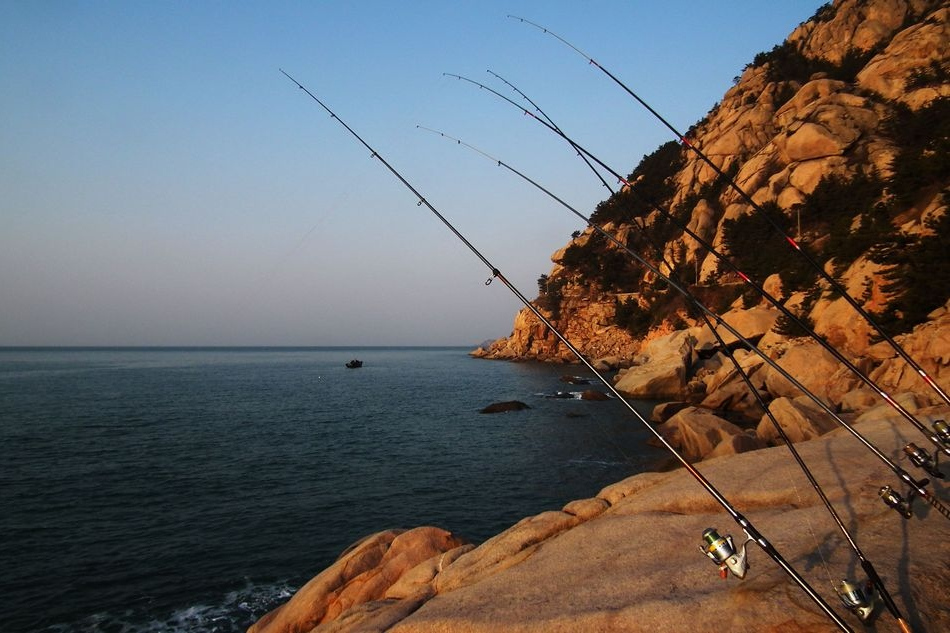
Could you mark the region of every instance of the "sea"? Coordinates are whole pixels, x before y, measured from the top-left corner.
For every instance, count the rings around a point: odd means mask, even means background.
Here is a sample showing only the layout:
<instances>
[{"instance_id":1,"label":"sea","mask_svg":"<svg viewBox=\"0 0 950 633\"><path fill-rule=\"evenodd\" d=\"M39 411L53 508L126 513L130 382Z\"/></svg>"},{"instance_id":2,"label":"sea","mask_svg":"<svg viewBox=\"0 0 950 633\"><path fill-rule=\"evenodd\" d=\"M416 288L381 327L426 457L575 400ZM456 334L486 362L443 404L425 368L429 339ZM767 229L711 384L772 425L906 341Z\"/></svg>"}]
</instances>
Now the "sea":
<instances>
[{"instance_id":1,"label":"sea","mask_svg":"<svg viewBox=\"0 0 950 633\"><path fill-rule=\"evenodd\" d=\"M561 379L568 374L593 379L581 366L477 360L467 355L470 348L0 348L0 627L3 631L56 633L239 632L284 601L358 539L384 529L436 525L478 543L532 514L562 507L567 501L594 496L603 486L658 466L665 456L647 443L647 430L621 402L580 400L578 392L598 385L574 385ZM498 414L480 414L491 402L523 401L529 409ZM648 417L654 402L633 402ZM365 363L358 370L344 367L354 357Z\"/></svg>"}]
</instances>

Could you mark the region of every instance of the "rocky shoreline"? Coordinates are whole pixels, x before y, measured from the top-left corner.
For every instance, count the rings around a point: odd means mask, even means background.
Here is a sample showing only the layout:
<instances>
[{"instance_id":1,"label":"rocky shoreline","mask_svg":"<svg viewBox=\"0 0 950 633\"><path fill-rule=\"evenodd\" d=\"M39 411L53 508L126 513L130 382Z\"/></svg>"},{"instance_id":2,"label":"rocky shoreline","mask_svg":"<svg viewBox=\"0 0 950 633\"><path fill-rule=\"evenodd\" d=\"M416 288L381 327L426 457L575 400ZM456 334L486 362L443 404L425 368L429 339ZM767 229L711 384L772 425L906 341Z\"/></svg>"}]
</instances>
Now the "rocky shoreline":
<instances>
[{"instance_id":1,"label":"rocky shoreline","mask_svg":"<svg viewBox=\"0 0 950 633\"><path fill-rule=\"evenodd\" d=\"M380 532L358 542L281 606L250 628L249 633L315 632L320 633L382 632L403 633L518 631L555 632L559 631L652 632L740 630L814 632L836 630L828 619L757 546L750 545L751 569L744 580L720 580L717 568L700 552L702 530L711 526L740 540L741 530L683 468L671 472L638 474L601 490L596 496L567 504L563 509L529 517L476 547L435 526ZM919 498L914 504L914 517L906 521L878 499L879 485L899 486L892 472L841 428L797 447L884 581L915 632L950 630L945 588L950 580L950 523ZM737 507L831 606L858 630L862 625L842 609L831 586L843 577L863 580L858 562L783 446L707 460L698 468ZM879 409L856 422L857 430L897 461L906 442L920 439L916 431ZM917 412L923 422L950 415L946 406ZM879 614L879 630L897 630L887 611ZM947 486L943 481L933 484L938 498L946 498Z\"/></svg>"},{"instance_id":2,"label":"rocky shoreline","mask_svg":"<svg viewBox=\"0 0 950 633\"><path fill-rule=\"evenodd\" d=\"M740 536L742 532L683 468L638 474L563 508L533 516L477 546L443 529L430 526L376 533L355 544L280 607L249 628L249 633L459 632L516 631L708 631L737 630L814 632L835 630L828 619L762 552L753 550L753 570L745 580L719 581L716 568L699 551L701 530L711 525ZM668 398L651 415L658 432L730 499L839 612L843 611L831 587L843 577L863 578L857 561L779 438L707 330L691 328L653 339L615 380L615 389L634 398ZM858 534L862 551L872 560L916 632L950 630L944 589L950 581L950 522L918 498L914 518L905 521L877 498L880 485L901 486L891 471L817 405L750 351L738 348L735 355L851 530ZM928 445L891 405L848 373L816 342L773 336L774 315L761 307L727 314L743 337L752 339L829 408L906 469L913 470L902 450L907 441ZM950 419L950 408L919 388L919 380L887 346L875 345L853 360L927 428L937 419ZM950 304L898 340L946 390L950 381ZM932 484L938 499L945 499L948 485L940 479Z\"/></svg>"},{"instance_id":3,"label":"rocky shoreline","mask_svg":"<svg viewBox=\"0 0 950 633\"><path fill-rule=\"evenodd\" d=\"M777 445L780 439L771 422L707 327L693 327L653 338L644 344L641 352L624 360L615 357L595 359L594 366L604 370L620 367L614 379L614 388L627 398L669 401L655 410L652 418L661 434L692 461ZM734 308L722 318L831 410L849 421L879 409L883 414L892 409L876 391L866 385L813 339L783 337L773 330L778 314L777 310L758 306L750 309ZM723 339L773 414L794 442L818 437L836 427L836 423L824 409L728 332ZM890 395L903 394L894 399L910 413L938 403L938 399L887 343L864 346L862 355L848 355L850 362ZM950 302L929 315L927 321L896 340L944 390L950 390ZM471 353L480 358L491 357L483 347Z\"/></svg>"},{"instance_id":4,"label":"rocky shoreline","mask_svg":"<svg viewBox=\"0 0 950 633\"><path fill-rule=\"evenodd\" d=\"M251 627L248 633L292 633L544 631L664 632L737 630L814 632L834 630L833 625L766 555L751 545L752 570L745 580L719 581L717 569L699 550L703 528L715 527L738 538L742 531L682 467L638 474L561 508L529 517L478 546L446 530L430 526L380 532L357 542L284 604ZM659 433L691 462L733 503L838 612L843 612L832 586L844 577L863 580L860 564L781 442L767 417L756 413L754 401L701 327L654 339L636 363L616 376L616 388L635 397L674 395L683 398L656 405L651 418ZM950 614L943 591L950 580L950 522L918 498L914 518L906 520L880 502L878 490L883 484L901 488L892 471L822 410L745 349L735 352L782 426L881 575L916 632L950 630ZM928 444L896 410L826 359L817 343L768 336L774 318L759 309L731 316L745 336L752 337L838 415L905 469L914 470L901 450L908 441ZM950 408L925 391L906 389L911 378L890 351L872 346L863 367L927 428L937 419L950 419ZM942 385L950 375L950 309L944 307L900 341ZM939 479L932 484L938 499L946 498L947 484Z\"/></svg>"}]
</instances>

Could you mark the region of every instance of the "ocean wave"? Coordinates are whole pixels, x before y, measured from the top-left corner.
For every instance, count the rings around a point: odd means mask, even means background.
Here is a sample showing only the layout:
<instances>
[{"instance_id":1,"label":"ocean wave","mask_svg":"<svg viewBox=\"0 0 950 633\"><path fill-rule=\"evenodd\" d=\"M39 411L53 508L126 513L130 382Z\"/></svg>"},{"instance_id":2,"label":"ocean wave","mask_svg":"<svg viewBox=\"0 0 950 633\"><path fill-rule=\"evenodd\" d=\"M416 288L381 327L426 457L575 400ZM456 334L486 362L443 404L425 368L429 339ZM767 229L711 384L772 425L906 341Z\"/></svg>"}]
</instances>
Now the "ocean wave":
<instances>
[{"instance_id":1,"label":"ocean wave","mask_svg":"<svg viewBox=\"0 0 950 633\"><path fill-rule=\"evenodd\" d=\"M285 582L270 584L257 584L248 582L243 588L227 593L215 604L200 603L170 610L162 613L155 613L145 608L133 608L117 613L97 613L76 623L55 625L44 629L43 633L232 633L243 632L258 619L284 602L292 596L296 588Z\"/></svg>"}]
</instances>

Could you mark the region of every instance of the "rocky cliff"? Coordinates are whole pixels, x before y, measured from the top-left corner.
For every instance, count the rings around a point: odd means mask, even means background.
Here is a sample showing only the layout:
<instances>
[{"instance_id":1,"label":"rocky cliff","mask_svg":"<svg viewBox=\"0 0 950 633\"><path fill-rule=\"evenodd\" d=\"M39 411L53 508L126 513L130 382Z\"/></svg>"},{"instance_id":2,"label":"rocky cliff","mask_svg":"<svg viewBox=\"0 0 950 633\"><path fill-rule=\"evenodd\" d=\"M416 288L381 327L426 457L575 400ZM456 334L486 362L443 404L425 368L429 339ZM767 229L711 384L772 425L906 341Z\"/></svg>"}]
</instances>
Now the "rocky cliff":
<instances>
[{"instance_id":1,"label":"rocky cliff","mask_svg":"<svg viewBox=\"0 0 950 633\"><path fill-rule=\"evenodd\" d=\"M792 236L893 333L907 333L950 298L950 266L945 261L929 269L930 280L918 278L927 259L914 258L915 248L940 252L950 242L950 221L945 220L950 180L948 126L950 115L950 8L936 0L841 0L823 8L771 51L756 56L708 115L690 129L686 136L758 203L778 217ZM670 143L645 158L631 175L632 186L598 205L590 219L683 284L713 310L743 320L745 311L765 305L717 258L643 201L652 199L740 266L833 344L853 358L881 362L871 351L878 334L842 299L808 273L780 237L756 226L754 209L685 144ZM619 251L588 228L552 256L554 267L541 280L545 289L535 302L586 356L614 366L640 365L648 342L701 324L696 313L655 275L618 256ZM526 308L516 316L512 334L472 353L485 358L572 361L569 353ZM774 345L788 339L789 327L774 317L766 334ZM685 394L685 382L675 393L657 392L658 397Z\"/></svg>"}]
</instances>

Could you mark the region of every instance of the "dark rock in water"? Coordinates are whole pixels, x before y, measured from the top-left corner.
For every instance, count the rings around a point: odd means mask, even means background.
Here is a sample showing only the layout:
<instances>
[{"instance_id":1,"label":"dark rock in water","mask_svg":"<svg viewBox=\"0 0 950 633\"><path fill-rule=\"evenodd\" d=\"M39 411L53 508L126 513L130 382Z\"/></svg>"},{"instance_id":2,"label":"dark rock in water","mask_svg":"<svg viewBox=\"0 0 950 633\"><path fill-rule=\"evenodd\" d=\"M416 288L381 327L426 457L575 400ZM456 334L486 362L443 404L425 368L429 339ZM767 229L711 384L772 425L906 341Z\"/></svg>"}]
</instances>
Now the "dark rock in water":
<instances>
[{"instance_id":1,"label":"dark rock in water","mask_svg":"<svg viewBox=\"0 0 950 633\"><path fill-rule=\"evenodd\" d=\"M583 385L590 384L590 380L580 376L565 375L560 377L560 381L565 383L579 385Z\"/></svg>"},{"instance_id":2,"label":"dark rock in water","mask_svg":"<svg viewBox=\"0 0 950 633\"><path fill-rule=\"evenodd\" d=\"M362 367L363 363L361 360L355 359L353 359L349 361L344 365L348 368L358 368Z\"/></svg>"},{"instance_id":3,"label":"dark rock in water","mask_svg":"<svg viewBox=\"0 0 950 633\"><path fill-rule=\"evenodd\" d=\"M552 394L546 394L543 396L547 398L562 399L573 399L575 395L571 392L563 391L559 391Z\"/></svg>"},{"instance_id":4,"label":"dark rock in water","mask_svg":"<svg viewBox=\"0 0 950 633\"><path fill-rule=\"evenodd\" d=\"M530 409L531 407L524 403L519 401L508 401L504 402L492 403L480 411L480 413L496 413L521 410L526 409Z\"/></svg>"},{"instance_id":5,"label":"dark rock in water","mask_svg":"<svg viewBox=\"0 0 950 633\"><path fill-rule=\"evenodd\" d=\"M582 400L593 401L603 401L610 400L610 396L603 392L596 390L586 390L582 392L581 397Z\"/></svg>"}]
</instances>

